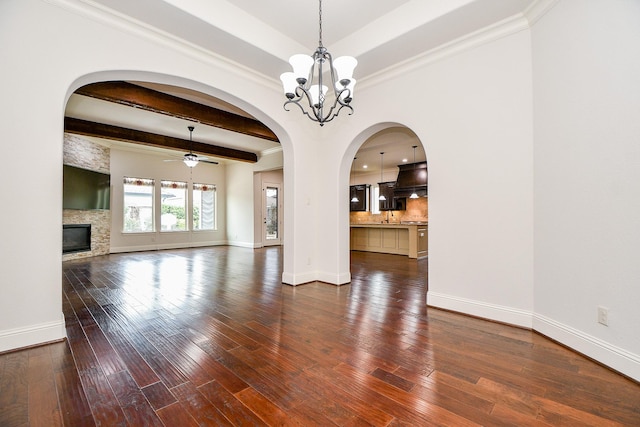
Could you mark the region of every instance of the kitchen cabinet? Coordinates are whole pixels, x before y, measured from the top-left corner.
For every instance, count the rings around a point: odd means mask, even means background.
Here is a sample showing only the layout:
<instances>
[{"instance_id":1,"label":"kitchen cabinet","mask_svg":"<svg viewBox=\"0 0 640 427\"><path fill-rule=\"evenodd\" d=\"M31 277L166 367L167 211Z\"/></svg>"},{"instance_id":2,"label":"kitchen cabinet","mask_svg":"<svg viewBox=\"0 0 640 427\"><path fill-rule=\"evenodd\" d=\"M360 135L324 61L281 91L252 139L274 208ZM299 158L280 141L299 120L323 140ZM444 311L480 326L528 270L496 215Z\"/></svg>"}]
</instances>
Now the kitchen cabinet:
<instances>
[{"instance_id":1,"label":"kitchen cabinet","mask_svg":"<svg viewBox=\"0 0 640 427\"><path fill-rule=\"evenodd\" d=\"M402 197L395 197L395 193L396 181L391 181L387 182L378 183L380 194L385 196L386 200L378 200L379 206L379 211L400 210L406 210L406 198Z\"/></svg>"},{"instance_id":2,"label":"kitchen cabinet","mask_svg":"<svg viewBox=\"0 0 640 427\"><path fill-rule=\"evenodd\" d=\"M417 226L417 257L420 258L428 255L428 230L426 226Z\"/></svg>"},{"instance_id":3,"label":"kitchen cabinet","mask_svg":"<svg viewBox=\"0 0 640 427\"><path fill-rule=\"evenodd\" d=\"M397 223L383 223L379 224L351 224L351 242L350 246L351 250L374 252L402 255L406 255L410 258L422 258L428 256L428 227L426 223L413 223L409 224Z\"/></svg>"},{"instance_id":4,"label":"kitchen cabinet","mask_svg":"<svg viewBox=\"0 0 640 427\"><path fill-rule=\"evenodd\" d=\"M369 203L370 185L366 185L356 185L350 186L350 191L349 195L350 201L350 211L369 211ZM351 201L355 195L359 201L355 202Z\"/></svg>"}]
</instances>

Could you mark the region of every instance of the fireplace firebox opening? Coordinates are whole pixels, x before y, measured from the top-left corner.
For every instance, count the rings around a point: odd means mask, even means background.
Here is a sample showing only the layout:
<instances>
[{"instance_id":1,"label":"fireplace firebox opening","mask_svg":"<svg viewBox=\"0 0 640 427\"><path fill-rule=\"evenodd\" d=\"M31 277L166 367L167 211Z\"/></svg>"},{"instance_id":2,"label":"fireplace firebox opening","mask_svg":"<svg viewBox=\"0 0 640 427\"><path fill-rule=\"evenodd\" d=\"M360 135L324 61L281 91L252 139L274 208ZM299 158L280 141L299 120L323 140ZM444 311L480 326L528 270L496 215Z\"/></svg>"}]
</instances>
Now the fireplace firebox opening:
<instances>
[{"instance_id":1,"label":"fireplace firebox opening","mask_svg":"<svg viewBox=\"0 0 640 427\"><path fill-rule=\"evenodd\" d=\"M89 251L91 250L91 224L63 224L63 254L76 252Z\"/></svg>"}]
</instances>

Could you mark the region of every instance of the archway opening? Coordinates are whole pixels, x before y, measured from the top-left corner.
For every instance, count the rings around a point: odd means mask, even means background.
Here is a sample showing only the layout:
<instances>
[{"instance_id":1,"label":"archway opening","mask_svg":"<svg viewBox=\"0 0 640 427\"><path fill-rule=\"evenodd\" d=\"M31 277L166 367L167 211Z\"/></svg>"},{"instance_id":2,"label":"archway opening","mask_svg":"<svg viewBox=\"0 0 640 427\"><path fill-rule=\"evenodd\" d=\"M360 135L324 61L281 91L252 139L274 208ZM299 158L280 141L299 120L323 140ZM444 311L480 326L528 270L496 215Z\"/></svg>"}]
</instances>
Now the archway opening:
<instances>
[{"instance_id":1,"label":"archway opening","mask_svg":"<svg viewBox=\"0 0 640 427\"><path fill-rule=\"evenodd\" d=\"M408 268L408 279L419 283L420 300L425 301L428 288L428 172L425 148L419 137L410 129L402 125L392 124L368 136L357 149L350 167L349 186L350 272L370 269L378 274L399 268Z\"/></svg>"},{"instance_id":2,"label":"archway opening","mask_svg":"<svg viewBox=\"0 0 640 427\"><path fill-rule=\"evenodd\" d=\"M113 80L113 72L103 81L104 76L87 76L70 93L65 112L64 164L99 172L111 177L111 215L72 209L64 209L64 223L98 223L93 234L94 248L69 255L65 259L112 253L225 244L252 247L259 243L262 213L254 195L261 194L254 177L268 170L272 172L279 169L282 178L282 150L278 138L272 130L244 109L235 105L231 97L225 101L217 97L218 91L200 84L167 76L122 72L122 77L129 80ZM148 206L137 206L144 197L127 190L128 181L149 183ZM184 160L185 155L194 153L198 159L196 166L189 167ZM264 152L270 152L268 167L260 165L259 160L264 159ZM236 187L232 193L227 187L230 180Z\"/></svg>"}]
</instances>

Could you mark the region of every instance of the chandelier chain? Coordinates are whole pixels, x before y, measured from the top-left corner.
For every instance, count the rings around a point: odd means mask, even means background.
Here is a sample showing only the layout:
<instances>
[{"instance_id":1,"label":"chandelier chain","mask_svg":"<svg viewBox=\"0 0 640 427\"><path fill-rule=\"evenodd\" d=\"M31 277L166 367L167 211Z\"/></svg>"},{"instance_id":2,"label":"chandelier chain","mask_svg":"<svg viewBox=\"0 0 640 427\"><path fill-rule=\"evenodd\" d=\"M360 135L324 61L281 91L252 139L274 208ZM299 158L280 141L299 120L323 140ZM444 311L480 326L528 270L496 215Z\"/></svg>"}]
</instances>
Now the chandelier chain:
<instances>
[{"instance_id":1,"label":"chandelier chain","mask_svg":"<svg viewBox=\"0 0 640 427\"><path fill-rule=\"evenodd\" d=\"M323 47L322 40L322 0L319 0L319 46L322 47Z\"/></svg>"}]
</instances>

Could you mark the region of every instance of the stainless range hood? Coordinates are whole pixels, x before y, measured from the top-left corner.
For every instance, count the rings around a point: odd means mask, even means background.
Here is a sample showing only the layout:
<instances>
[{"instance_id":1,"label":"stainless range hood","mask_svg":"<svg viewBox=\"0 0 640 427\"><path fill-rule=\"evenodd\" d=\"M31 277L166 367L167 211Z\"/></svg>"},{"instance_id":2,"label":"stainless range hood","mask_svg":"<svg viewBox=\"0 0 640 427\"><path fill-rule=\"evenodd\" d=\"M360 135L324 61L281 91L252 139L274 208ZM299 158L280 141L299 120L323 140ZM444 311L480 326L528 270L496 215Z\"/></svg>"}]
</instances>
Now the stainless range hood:
<instances>
[{"instance_id":1,"label":"stainless range hood","mask_svg":"<svg viewBox=\"0 0 640 427\"><path fill-rule=\"evenodd\" d=\"M394 189L394 198L408 198L414 191L418 196L422 197L427 195L427 162L417 162L419 163L403 164L398 166L399 170L396 185Z\"/></svg>"}]
</instances>

